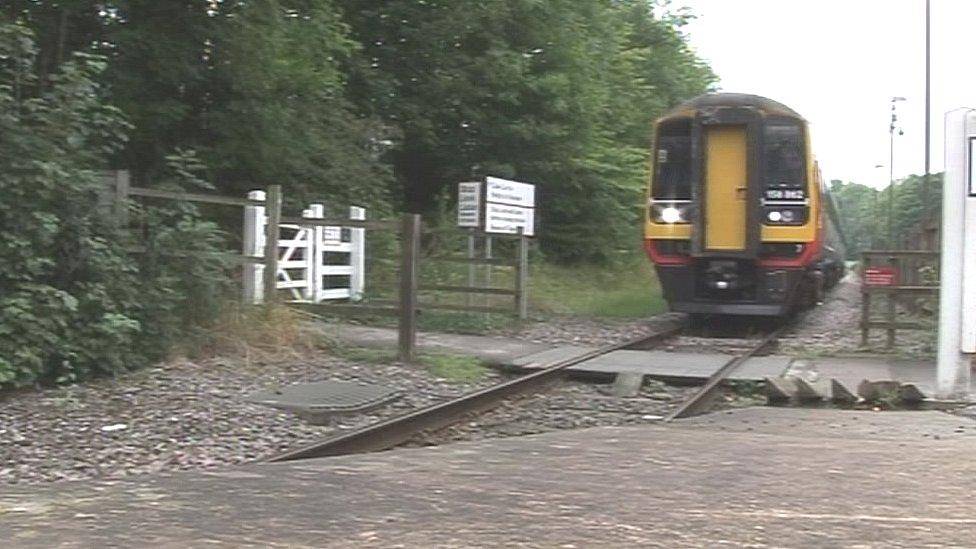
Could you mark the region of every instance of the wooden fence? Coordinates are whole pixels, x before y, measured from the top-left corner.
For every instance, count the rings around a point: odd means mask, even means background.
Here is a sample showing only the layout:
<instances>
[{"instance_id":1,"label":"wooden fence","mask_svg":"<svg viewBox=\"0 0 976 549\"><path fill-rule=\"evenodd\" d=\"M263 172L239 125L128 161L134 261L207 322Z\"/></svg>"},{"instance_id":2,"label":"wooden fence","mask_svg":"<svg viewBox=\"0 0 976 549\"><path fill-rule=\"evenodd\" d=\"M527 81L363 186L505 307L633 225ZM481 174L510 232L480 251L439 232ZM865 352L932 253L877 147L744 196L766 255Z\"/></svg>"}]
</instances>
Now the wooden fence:
<instances>
[{"instance_id":1,"label":"wooden fence","mask_svg":"<svg viewBox=\"0 0 976 549\"><path fill-rule=\"evenodd\" d=\"M342 304L309 302L304 305L319 311L342 314L390 314L398 317L398 346L400 361L416 361L417 314L425 309L511 314L523 319L527 317L528 253L529 239L523 235L491 235L495 238L515 239L515 257L511 259L492 257L481 258L452 255L432 255L425 260L514 268L514 288L486 287L469 284L465 286L430 284L421 286L418 282L422 228L421 215L405 213L398 220L378 220L327 218L316 212L311 216L286 216L282 210L283 197L281 186L271 185L262 193L254 192L246 198L171 191L131 186L126 172L114 172L107 176L106 202L120 225L128 226L129 201L134 197L202 203L244 208L252 217L257 212L263 212L264 241L262 246L245 232L243 253L221 253L216 255L244 264L261 265L264 269L251 269L250 273L261 273L260 282L265 303L271 307L280 302L276 275L279 271L279 243L282 225L311 229L345 227L354 229L387 231L397 234L399 242L398 296L395 302L361 302ZM514 307L510 308L430 303L419 303L419 292L457 293L513 296ZM140 246L132 246L132 251L139 252ZM178 251L171 251L172 255L185 255ZM252 280L251 285L258 285L258 280Z\"/></svg>"},{"instance_id":2,"label":"wooden fence","mask_svg":"<svg viewBox=\"0 0 976 549\"><path fill-rule=\"evenodd\" d=\"M939 291L938 280L939 252L923 250L880 250L862 252L862 281L861 337L862 345L867 346L871 328L886 330L886 348L894 349L897 330L931 329L933 325L918 321L898 321L898 310L899 305L918 318L927 312L934 316L936 312ZM882 318L875 318L871 307L879 295L884 297L885 310ZM929 304L930 310L926 311L922 303Z\"/></svg>"}]
</instances>

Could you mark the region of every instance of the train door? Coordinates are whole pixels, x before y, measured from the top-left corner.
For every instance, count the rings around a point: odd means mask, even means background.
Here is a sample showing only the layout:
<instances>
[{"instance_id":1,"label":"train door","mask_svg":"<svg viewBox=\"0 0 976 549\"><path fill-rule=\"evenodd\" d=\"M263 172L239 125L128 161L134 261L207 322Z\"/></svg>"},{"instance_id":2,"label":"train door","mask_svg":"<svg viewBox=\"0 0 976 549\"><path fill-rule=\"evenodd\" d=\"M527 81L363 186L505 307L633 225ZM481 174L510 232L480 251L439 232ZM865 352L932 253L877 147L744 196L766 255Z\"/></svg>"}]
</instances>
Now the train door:
<instances>
[{"instance_id":1,"label":"train door","mask_svg":"<svg viewBox=\"0 0 976 549\"><path fill-rule=\"evenodd\" d=\"M747 134L745 125L716 125L705 128L705 234L705 250L710 251L744 251L746 247L747 191Z\"/></svg>"}]
</instances>

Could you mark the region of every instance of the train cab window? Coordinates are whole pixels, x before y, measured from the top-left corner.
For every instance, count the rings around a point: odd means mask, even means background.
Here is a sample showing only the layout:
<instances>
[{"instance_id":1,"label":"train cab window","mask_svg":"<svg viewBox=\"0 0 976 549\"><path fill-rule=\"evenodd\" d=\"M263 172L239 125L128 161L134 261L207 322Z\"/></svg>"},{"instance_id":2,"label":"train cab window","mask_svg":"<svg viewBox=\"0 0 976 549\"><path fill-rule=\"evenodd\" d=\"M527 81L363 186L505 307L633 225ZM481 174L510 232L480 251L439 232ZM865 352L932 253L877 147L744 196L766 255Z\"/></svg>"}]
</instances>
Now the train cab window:
<instances>
[{"instance_id":1,"label":"train cab window","mask_svg":"<svg viewBox=\"0 0 976 549\"><path fill-rule=\"evenodd\" d=\"M663 123L659 126L658 131L654 161L655 171L652 189L652 198L659 200L690 200L692 196L692 158L691 119L680 119Z\"/></svg>"},{"instance_id":2,"label":"train cab window","mask_svg":"<svg viewBox=\"0 0 976 549\"><path fill-rule=\"evenodd\" d=\"M784 121L768 124L765 128L764 136L765 146L766 186L770 189L806 189L805 163L804 158L805 149L802 125L794 121Z\"/></svg>"}]
</instances>

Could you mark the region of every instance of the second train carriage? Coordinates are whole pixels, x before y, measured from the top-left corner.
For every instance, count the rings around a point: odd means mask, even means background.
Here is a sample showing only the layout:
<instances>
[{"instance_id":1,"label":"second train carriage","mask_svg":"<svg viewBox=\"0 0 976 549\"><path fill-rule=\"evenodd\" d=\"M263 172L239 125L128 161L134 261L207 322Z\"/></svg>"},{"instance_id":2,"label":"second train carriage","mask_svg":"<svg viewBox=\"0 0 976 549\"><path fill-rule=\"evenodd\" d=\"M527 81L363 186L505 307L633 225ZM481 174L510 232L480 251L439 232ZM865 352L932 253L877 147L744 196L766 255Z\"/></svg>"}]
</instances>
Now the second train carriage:
<instances>
[{"instance_id":1,"label":"second train carriage","mask_svg":"<svg viewBox=\"0 0 976 549\"><path fill-rule=\"evenodd\" d=\"M783 316L814 302L843 275L843 244L828 192L811 151L808 123L797 113L779 102L753 95L721 93L701 96L679 106L655 122L653 164L644 229L645 250L655 265L666 298L673 310L699 315L712 314Z\"/></svg>"}]
</instances>

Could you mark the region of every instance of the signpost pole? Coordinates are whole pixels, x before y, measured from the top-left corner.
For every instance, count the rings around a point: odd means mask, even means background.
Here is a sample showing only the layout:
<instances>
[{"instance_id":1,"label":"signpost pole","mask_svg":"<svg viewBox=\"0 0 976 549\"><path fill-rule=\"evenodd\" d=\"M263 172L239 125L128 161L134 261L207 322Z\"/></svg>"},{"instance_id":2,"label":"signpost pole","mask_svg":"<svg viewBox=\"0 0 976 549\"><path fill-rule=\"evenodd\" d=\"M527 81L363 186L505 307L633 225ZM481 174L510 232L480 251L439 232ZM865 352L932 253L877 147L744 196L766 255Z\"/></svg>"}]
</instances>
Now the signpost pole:
<instances>
[{"instance_id":1,"label":"signpost pole","mask_svg":"<svg viewBox=\"0 0 976 549\"><path fill-rule=\"evenodd\" d=\"M470 229L467 238L467 258L472 261L475 257L475 233ZM467 286L470 288L475 286L475 267L474 263L469 261L467 268ZM472 294L468 291L465 295L465 302L466 306L472 306Z\"/></svg>"},{"instance_id":2,"label":"signpost pole","mask_svg":"<svg viewBox=\"0 0 976 549\"><path fill-rule=\"evenodd\" d=\"M492 259L493 251L493 238L489 235L485 237L485 259ZM492 265L486 263L485 268L485 288L491 288L492 270ZM491 297L489 294L485 294L484 299L484 306L489 307ZM490 313L485 313L486 320L489 314Z\"/></svg>"}]
</instances>

